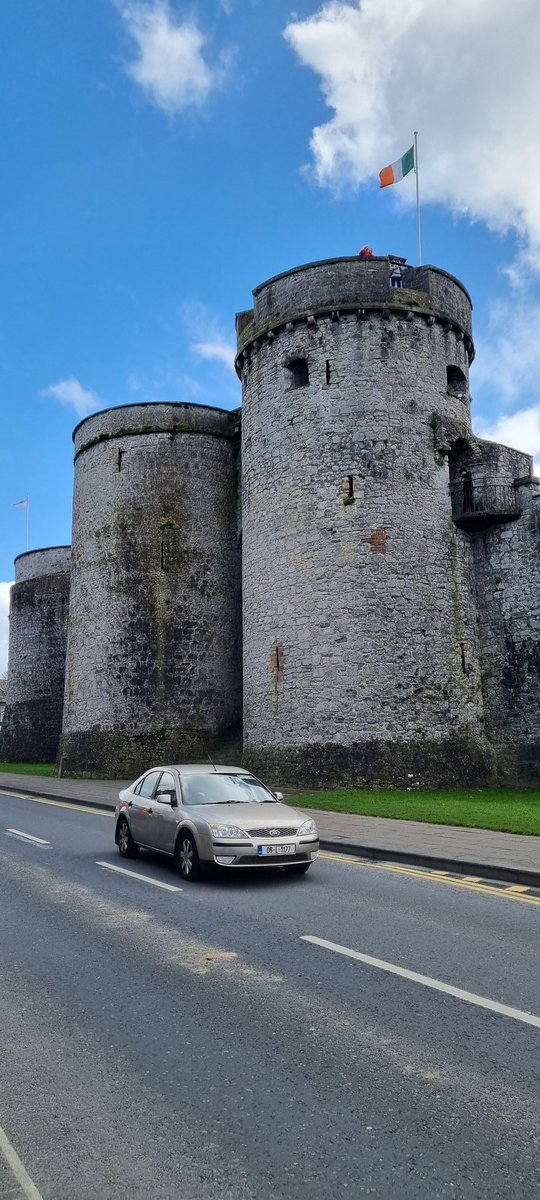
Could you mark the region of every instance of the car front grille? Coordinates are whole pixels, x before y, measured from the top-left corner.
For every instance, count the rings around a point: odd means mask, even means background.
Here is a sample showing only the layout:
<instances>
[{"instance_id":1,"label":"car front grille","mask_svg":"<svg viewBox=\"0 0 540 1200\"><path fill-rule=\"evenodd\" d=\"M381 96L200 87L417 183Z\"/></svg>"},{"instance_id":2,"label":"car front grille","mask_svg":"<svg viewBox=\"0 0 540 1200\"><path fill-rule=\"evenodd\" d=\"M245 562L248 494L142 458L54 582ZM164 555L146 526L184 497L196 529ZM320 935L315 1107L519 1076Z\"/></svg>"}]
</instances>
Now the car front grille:
<instances>
[{"instance_id":1,"label":"car front grille","mask_svg":"<svg viewBox=\"0 0 540 1200\"><path fill-rule=\"evenodd\" d=\"M297 827L280 827L276 826L254 829L246 829L246 831L251 838L264 838L291 837L296 835L297 831Z\"/></svg>"}]
</instances>

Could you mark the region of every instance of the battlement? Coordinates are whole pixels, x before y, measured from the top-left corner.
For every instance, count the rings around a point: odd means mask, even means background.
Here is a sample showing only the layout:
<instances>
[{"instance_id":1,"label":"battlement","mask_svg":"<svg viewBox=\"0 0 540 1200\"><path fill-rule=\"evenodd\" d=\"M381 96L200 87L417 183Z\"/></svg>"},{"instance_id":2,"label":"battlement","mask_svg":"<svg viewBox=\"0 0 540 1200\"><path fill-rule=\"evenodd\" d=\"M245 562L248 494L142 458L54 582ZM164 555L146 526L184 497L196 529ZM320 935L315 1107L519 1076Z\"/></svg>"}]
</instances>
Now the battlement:
<instances>
[{"instance_id":1,"label":"battlement","mask_svg":"<svg viewBox=\"0 0 540 1200\"><path fill-rule=\"evenodd\" d=\"M385 315L393 312L410 319L416 315L422 316L430 323L441 322L465 341L470 362L474 356L472 337L472 303L468 292L456 278L436 267L407 267L403 260L390 256L363 259L358 257L336 258L306 264L271 278L254 289L254 309L237 314L238 357L261 338L274 336L279 329L296 322L354 312L360 317L371 310L382 310Z\"/></svg>"}]
</instances>

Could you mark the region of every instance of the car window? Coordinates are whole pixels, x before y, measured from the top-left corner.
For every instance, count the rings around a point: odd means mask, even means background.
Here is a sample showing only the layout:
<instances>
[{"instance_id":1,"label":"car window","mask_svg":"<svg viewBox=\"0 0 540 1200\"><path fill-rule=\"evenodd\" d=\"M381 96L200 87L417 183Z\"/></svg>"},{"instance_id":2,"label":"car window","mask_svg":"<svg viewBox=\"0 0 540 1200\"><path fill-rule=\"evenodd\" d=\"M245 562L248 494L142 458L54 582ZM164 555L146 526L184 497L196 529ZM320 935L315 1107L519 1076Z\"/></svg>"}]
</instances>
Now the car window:
<instances>
[{"instance_id":1,"label":"car window","mask_svg":"<svg viewBox=\"0 0 540 1200\"><path fill-rule=\"evenodd\" d=\"M139 795L144 782L144 777L138 780L138 782L129 789L135 794Z\"/></svg>"},{"instance_id":2,"label":"car window","mask_svg":"<svg viewBox=\"0 0 540 1200\"><path fill-rule=\"evenodd\" d=\"M182 774L182 788L185 805L251 803L276 802L276 798L254 777L249 774L232 774L209 772Z\"/></svg>"},{"instance_id":3,"label":"car window","mask_svg":"<svg viewBox=\"0 0 540 1200\"><path fill-rule=\"evenodd\" d=\"M168 792L174 791L176 795L176 788L175 781L171 773L163 771L156 792L156 799L159 800L161 793ZM171 796L167 796L167 800L169 800Z\"/></svg>"},{"instance_id":4,"label":"car window","mask_svg":"<svg viewBox=\"0 0 540 1200\"><path fill-rule=\"evenodd\" d=\"M137 794L138 794L144 797L150 798L153 794L155 786L160 775L160 771L152 771L147 774L142 782Z\"/></svg>"}]
</instances>

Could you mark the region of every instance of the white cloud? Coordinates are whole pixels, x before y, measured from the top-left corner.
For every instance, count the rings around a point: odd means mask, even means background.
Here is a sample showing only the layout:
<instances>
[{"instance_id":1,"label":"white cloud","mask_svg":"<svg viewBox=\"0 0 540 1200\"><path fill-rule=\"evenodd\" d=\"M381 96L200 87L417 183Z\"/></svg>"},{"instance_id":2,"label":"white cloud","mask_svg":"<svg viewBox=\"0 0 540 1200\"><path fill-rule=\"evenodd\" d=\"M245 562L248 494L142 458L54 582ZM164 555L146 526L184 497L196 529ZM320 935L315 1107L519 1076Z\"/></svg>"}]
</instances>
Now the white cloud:
<instances>
[{"instance_id":1,"label":"white cloud","mask_svg":"<svg viewBox=\"0 0 540 1200\"><path fill-rule=\"evenodd\" d=\"M499 416L493 423L483 419L475 422L475 430L480 436L506 445L533 455L535 462L535 473L540 477L540 404L519 410L510 415Z\"/></svg>"},{"instance_id":2,"label":"white cloud","mask_svg":"<svg viewBox=\"0 0 540 1200\"><path fill-rule=\"evenodd\" d=\"M509 299L498 299L491 304L487 325L476 341L477 354L471 374L471 386L475 399L479 400L483 413L474 420L475 431L481 436L514 447L532 455L540 463L540 402L536 402L540 372L540 306L524 288Z\"/></svg>"},{"instance_id":3,"label":"white cloud","mask_svg":"<svg viewBox=\"0 0 540 1200\"><path fill-rule=\"evenodd\" d=\"M190 349L199 358L220 362L233 372L236 349L233 339L223 331L215 314L204 305L198 302L190 302L184 304L181 309L181 317L191 339Z\"/></svg>"},{"instance_id":4,"label":"white cloud","mask_svg":"<svg viewBox=\"0 0 540 1200\"><path fill-rule=\"evenodd\" d=\"M194 342L191 348L198 356L205 359L220 361L230 369L234 371L235 349L233 344L225 339L215 338L209 341Z\"/></svg>"},{"instance_id":5,"label":"white cloud","mask_svg":"<svg viewBox=\"0 0 540 1200\"><path fill-rule=\"evenodd\" d=\"M71 377L49 386L40 392L40 396L53 398L63 405L73 408L78 417L82 418L90 413L108 406L92 389L85 389L75 377Z\"/></svg>"},{"instance_id":6,"label":"white cloud","mask_svg":"<svg viewBox=\"0 0 540 1200\"><path fill-rule=\"evenodd\" d=\"M522 237L529 258L540 268L540 156L537 152L540 128L540 72L538 68L538 47L540 39L540 4L535 0L454 0L449 5L429 0L360 0L356 3L331 0L310 17L290 21L284 35L302 63L317 72L328 107L334 111L330 121L313 129L311 145L317 182L333 187L376 181L379 169L400 157L412 143L412 131L418 128L422 195L424 200L446 204L457 213L485 221L491 229L502 232L513 229ZM413 175L391 191L399 202L414 202Z\"/></svg>"},{"instance_id":7,"label":"white cloud","mask_svg":"<svg viewBox=\"0 0 540 1200\"><path fill-rule=\"evenodd\" d=\"M209 58L207 40L193 19L181 19L175 15L168 0L116 0L127 30L137 46L137 57L126 65L126 71L143 89L156 105L171 116L189 107L201 108L213 91L222 87L229 78L233 55L232 50L223 50L213 63Z\"/></svg>"},{"instance_id":8,"label":"white cloud","mask_svg":"<svg viewBox=\"0 0 540 1200\"><path fill-rule=\"evenodd\" d=\"M486 329L476 340L477 355L473 370L473 391L478 386L489 391L490 399L507 410L518 403L522 403L525 395L537 396L540 373L540 305L525 295L508 300L498 300L492 304Z\"/></svg>"},{"instance_id":9,"label":"white cloud","mask_svg":"<svg viewBox=\"0 0 540 1200\"><path fill-rule=\"evenodd\" d=\"M9 632L9 599L10 589L12 585L10 582L0 582L0 678L7 674Z\"/></svg>"}]
</instances>

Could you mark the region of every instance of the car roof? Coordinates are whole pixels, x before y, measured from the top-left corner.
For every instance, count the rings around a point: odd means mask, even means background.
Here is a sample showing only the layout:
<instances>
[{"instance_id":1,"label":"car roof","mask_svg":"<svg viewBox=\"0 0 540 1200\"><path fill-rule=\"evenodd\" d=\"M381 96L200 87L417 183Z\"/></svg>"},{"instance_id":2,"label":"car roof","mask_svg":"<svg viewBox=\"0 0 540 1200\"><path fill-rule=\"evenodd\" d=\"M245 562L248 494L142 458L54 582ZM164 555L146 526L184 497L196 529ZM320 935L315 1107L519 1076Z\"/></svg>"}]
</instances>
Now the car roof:
<instances>
[{"instance_id":1,"label":"car roof","mask_svg":"<svg viewBox=\"0 0 540 1200\"><path fill-rule=\"evenodd\" d=\"M150 767L142 774L146 774L154 770L174 770L183 774L196 773L221 774L251 774L251 771L244 767L219 764L213 765L208 763L198 764L191 763L189 764L170 764Z\"/></svg>"},{"instance_id":2,"label":"car roof","mask_svg":"<svg viewBox=\"0 0 540 1200\"><path fill-rule=\"evenodd\" d=\"M205 763L201 764L184 764L176 765L175 769L182 773L231 773L251 774L244 767L218 764L214 764Z\"/></svg>"}]
</instances>

